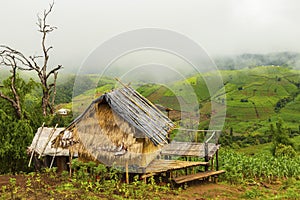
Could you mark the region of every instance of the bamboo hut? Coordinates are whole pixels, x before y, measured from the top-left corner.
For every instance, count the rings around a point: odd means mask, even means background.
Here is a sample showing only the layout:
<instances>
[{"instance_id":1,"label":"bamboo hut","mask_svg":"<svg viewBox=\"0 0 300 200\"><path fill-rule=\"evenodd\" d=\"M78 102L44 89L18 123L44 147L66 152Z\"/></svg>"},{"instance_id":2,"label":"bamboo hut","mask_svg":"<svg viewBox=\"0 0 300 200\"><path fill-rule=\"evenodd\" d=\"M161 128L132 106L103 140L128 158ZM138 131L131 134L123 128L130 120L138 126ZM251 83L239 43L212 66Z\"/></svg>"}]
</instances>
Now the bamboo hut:
<instances>
[{"instance_id":1,"label":"bamboo hut","mask_svg":"<svg viewBox=\"0 0 300 200\"><path fill-rule=\"evenodd\" d=\"M142 178L146 179L148 177L157 174L165 173L169 174L171 179L178 183L182 183L187 181L215 176L225 172L222 170L218 170L218 139L220 135L220 131L205 131L206 138L202 144L196 138L194 142L188 141L169 141L169 134L175 127L174 123L155 106L148 100L130 87L124 85L124 87L105 94L94 100L83 113L79 116L67 127L58 134L52 142L52 148L58 148L69 149L71 156L74 152L78 152L78 158L85 160L93 160L101 163L107 166L113 166L121 168L128 173L140 173ZM205 170L200 173L190 174L186 173L186 176L177 177L173 177L172 172L178 170L197 167L198 166L204 166ZM204 161L189 161L188 157L204 158ZM197 135L200 130L183 130ZM214 169L214 154L216 159L216 172ZM183 157L187 160L179 160L175 157ZM209 172L209 165L211 169Z\"/></svg>"},{"instance_id":2,"label":"bamboo hut","mask_svg":"<svg viewBox=\"0 0 300 200\"><path fill-rule=\"evenodd\" d=\"M117 166L121 167L128 166L130 172L138 172L143 168L147 167L159 154L162 147L168 143L169 137L169 133L174 127L173 122L167 117L149 101L133 89L129 87L123 87L101 96L92 102L89 107L53 140L53 147L68 148L72 152L76 150L82 159L95 160L108 166ZM66 131L72 133L69 138L64 137ZM67 144L65 140L71 141Z\"/></svg>"}]
</instances>

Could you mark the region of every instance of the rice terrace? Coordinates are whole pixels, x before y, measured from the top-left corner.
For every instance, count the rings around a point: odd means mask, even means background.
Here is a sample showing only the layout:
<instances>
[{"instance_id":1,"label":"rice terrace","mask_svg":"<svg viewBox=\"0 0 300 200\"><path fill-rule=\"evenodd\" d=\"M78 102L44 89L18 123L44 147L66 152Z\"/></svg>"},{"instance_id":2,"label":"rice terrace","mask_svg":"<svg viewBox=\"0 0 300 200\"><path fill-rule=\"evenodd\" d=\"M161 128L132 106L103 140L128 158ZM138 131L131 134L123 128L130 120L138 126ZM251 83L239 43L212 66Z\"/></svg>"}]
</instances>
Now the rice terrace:
<instances>
[{"instance_id":1,"label":"rice terrace","mask_svg":"<svg viewBox=\"0 0 300 200\"><path fill-rule=\"evenodd\" d=\"M0 15L9 24L0 34L0 200L13 199L192 199L300 199L300 48L295 34L299 28L287 25L299 22L300 16L293 9L298 3L292 0L283 5L278 1L263 1L223 2L215 3L192 1L185 3L177 1L167 3L124 1L113 5L107 1L88 3L74 1L54 2L39 2L31 0L27 2L0 2L4 8ZM264 34L280 27L284 27L268 36ZM201 40L204 47L198 44ZM12 17L12 10L16 11Z\"/></svg>"}]
</instances>

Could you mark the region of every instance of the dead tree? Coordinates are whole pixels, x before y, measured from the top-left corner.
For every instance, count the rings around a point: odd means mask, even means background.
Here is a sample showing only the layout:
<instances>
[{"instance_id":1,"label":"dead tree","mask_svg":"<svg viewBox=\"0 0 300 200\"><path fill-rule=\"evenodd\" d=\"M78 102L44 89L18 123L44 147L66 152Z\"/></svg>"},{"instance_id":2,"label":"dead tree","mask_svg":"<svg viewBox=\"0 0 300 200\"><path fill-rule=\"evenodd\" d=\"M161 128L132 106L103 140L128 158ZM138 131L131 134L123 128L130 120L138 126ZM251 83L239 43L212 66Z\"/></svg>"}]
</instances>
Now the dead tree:
<instances>
[{"instance_id":1,"label":"dead tree","mask_svg":"<svg viewBox=\"0 0 300 200\"><path fill-rule=\"evenodd\" d=\"M11 98L9 95L5 95L1 90L0 93L0 97L6 100L11 104L15 111L18 118L19 119L21 119L23 117L22 112L19 93L17 91L16 81L17 77L17 62L16 58L12 55L8 54L6 56L5 50L3 53L3 50L0 54L1 61L0 62L1 65L10 66L12 70L11 71L12 74L10 78L11 81L10 85L10 89L12 93Z\"/></svg>"},{"instance_id":2,"label":"dead tree","mask_svg":"<svg viewBox=\"0 0 300 200\"><path fill-rule=\"evenodd\" d=\"M8 46L4 45L0 45L0 49L1 57L5 59L10 57L15 59L16 63L16 67L21 70L35 71L40 81L42 89L42 107L43 115L46 116L50 112L52 115L54 112L54 103L56 95L56 82L59 70L62 69L62 65L59 65L51 69L48 68L49 52L53 47L46 45L46 36L57 28L48 24L47 23L47 19L48 15L52 12L52 10L54 3L51 3L48 10L44 10L43 14L38 16L38 20L37 25L39 29L38 30L42 35L42 40L41 45L43 54L38 56L31 56L27 57L21 52Z\"/></svg>"}]
</instances>

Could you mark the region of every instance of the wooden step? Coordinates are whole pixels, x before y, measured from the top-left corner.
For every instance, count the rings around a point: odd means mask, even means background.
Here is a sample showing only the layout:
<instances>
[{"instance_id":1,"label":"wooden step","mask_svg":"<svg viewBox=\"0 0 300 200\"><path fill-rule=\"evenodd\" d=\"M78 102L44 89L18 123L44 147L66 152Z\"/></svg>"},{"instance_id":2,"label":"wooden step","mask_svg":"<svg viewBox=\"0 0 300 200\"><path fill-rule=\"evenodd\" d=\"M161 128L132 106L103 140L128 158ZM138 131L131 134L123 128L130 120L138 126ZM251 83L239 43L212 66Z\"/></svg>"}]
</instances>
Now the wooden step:
<instances>
[{"instance_id":1,"label":"wooden step","mask_svg":"<svg viewBox=\"0 0 300 200\"><path fill-rule=\"evenodd\" d=\"M225 173L225 170L220 170L218 171L210 171L202 172L194 174L191 174L187 175L174 178L172 179L178 184L190 181L208 177L220 174Z\"/></svg>"}]
</instances>

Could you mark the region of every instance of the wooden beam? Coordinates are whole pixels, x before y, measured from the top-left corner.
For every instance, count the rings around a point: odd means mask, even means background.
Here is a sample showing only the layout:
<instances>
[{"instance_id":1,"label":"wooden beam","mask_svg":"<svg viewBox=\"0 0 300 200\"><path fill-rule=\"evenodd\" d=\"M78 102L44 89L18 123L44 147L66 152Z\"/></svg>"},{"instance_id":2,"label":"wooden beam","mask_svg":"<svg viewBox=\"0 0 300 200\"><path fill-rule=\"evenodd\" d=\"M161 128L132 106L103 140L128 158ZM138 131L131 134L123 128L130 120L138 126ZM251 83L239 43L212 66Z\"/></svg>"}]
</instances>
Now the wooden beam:
<instances>
[{"instance_id":1,"label":"wooden beam","mask_svg":"<svg viewBox=\"0 0 300 200\"><path fill-rule=\"evenodd\" d=\"M200 172L201 173L187 175L174 178L172 179L178 184L191 181L194 180L200 179L202 178L206 178L212 176L218 175L226 172L224 171L226 170L222 170L218 171L214 171Z\"/></svg>"},{"instance_id":2,"label":"wooden beam","mask_svg":"<svg viewBox=\"0 0 300 200\"><path fill-rule=\"evenodd\" d=\"M149 173L147 174L143 174L141 177L141 179L145 179L146 178L151 177L158 174L159 173Z\"/></svg>"}]
</instances>

